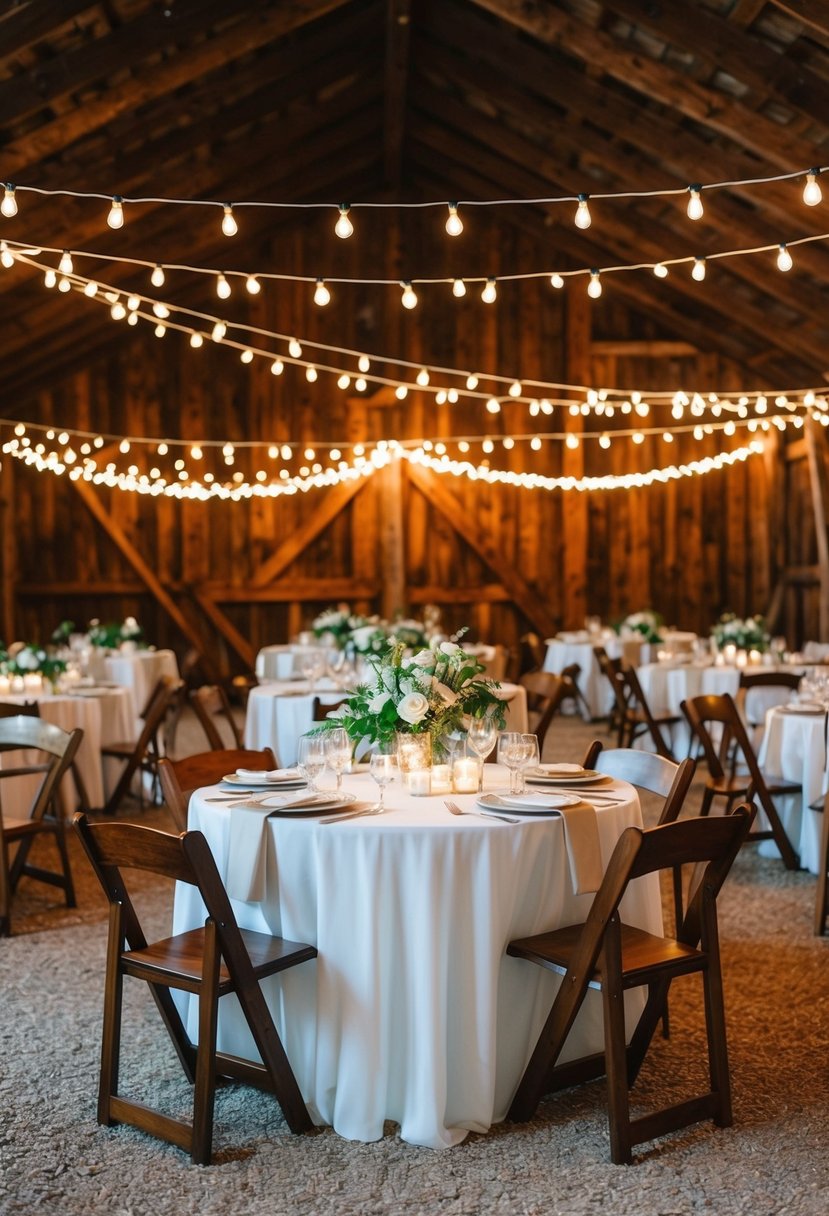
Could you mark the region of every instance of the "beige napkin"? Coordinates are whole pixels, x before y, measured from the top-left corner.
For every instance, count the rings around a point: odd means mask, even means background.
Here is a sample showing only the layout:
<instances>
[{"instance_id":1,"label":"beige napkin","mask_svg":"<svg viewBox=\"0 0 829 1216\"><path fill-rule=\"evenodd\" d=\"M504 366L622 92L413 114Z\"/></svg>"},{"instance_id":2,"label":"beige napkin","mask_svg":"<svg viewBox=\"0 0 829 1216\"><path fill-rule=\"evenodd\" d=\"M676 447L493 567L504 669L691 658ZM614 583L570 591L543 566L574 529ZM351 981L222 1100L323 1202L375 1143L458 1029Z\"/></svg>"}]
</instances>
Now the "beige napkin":
<instances>
[{"instance_id":1,"label":"beige napkin","mask_svg":"<svg viewBox=\"0 0 829 1216\"><path fill-rule=\"evenodd\" d=\"M286 794L280 798L270 796L265 805L252 801L238 803L230 807L230 831L227 868L225 883L230 898L248 902L260 901L264 898L267 849L266 821L273 812L290 807L309 806L320 800L319 795L301 791L292 795Z\"/></svg>"},{"instance_id":2,"label":"beige napkin","mask_svg":"<svg viewBox=\"0 0 829 1216\"><path fill-rule=\"evenodd\" d=\"M527 794L514 796L502 795L498 796L505 809L518 809L522 806L549 809L549 813L562 815L564 823L564 834L572 885L575 894L592 893L598 890L603 878L603 871L596 808L587 802L579 802L573 805L556 805L559 800L556 795L532 792Z\"/></svg>"},{"instance_id":3,"label":"beige napkin","mask_svg":"<svg viewBox=\"0 0 829 1216\"><path fill-rule=\"evenodd\" d=\"M299 770L295 768L276 769L267 771L242 768L237 768L235 775L249 783L258 782L263 783L287 780L296 780L300 778Z\"/></svg>"}]
</instances>

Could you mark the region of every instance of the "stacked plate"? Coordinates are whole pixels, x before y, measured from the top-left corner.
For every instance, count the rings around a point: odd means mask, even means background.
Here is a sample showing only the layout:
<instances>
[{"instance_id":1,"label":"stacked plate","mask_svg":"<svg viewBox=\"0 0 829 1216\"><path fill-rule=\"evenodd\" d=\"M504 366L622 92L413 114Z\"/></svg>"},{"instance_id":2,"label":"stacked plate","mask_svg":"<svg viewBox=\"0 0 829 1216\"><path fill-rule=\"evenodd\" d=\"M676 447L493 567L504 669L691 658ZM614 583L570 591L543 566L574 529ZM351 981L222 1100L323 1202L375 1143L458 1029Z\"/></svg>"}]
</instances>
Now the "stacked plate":
<instances>
[{"instance_id":1,"label":"stacked plate","mask_svg":"<svg viewBox=\"0 0 829 1216\"><path fill-rule=\"evenodd\" d=\"M564 786L568 787L609 783L612 779L596 770L590 770L576 764L557 763L540 765L533 769L528 769L525 775L527 783L532 785L557 786Z\"/></svg>"},{"instance_id":2,"label":"stacked plate","mask_svg":"<svg viewBox=\"0 0 829 1216\"><path fill-rule=\"evenodd\" d=\"M580 804L581 800L578 795L556 792L531 791L523 794L482 794L477 801L478 806L490 811L507 811L511 814L534 815L548 815L558 813L563 808Z\"/></svg>"},{"instance_id":3,"label":"stacked plate","mask_svg":"<svg viewBox=\"0 0 829 1216\"><path fill-rule=\"evenodd\" d=\"M246 770L243 774L238 773L228 774L222 778L222 783L232 788L237 787L248 789L280 791L303 788L308 783L295 768L258 773Z\"/></svg>"}]
</instances>

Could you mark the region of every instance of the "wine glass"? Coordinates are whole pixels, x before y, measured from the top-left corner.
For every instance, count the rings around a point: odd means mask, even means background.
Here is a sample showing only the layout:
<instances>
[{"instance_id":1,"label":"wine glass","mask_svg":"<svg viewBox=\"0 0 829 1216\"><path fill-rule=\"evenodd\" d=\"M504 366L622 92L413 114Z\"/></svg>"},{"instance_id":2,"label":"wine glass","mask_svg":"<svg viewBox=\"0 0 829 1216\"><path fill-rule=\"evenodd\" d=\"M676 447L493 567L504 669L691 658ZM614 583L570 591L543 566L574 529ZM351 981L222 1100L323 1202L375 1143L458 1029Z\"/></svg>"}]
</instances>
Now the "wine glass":
<instances>
[{"instance_id":1,"label":"wine glass","mask_svg":"<svg viewBox=\"0 0 829 1216\"><path fill-rule=\"evenodd\" d=\"M334 728L328 732L325 738L325 757L328 767L334 771L336 778L336 792L340 795L342 786L342 774L349 764L352 756L351 743L346 728Z\"/></svg>"},{"instance_id":2,"label":"wine glass","mask_svg":"<svg viewBox=\"0 0 829 1216\"><path fill-rule=\"evenodd\" d=\"M518 792L523 793L525 789L525 775L528 770L537 769L540 763L540 755L539 740L535 734L521 733L523 747L522 756L517 777Z\"/></svg>"},{"instance_id":3,"label":"wine glass","mask_svg":"<svg viewBox=\"0 0 829 1216\"><path fill-rule=\"evenodd\" d=\"M479 770L478 793L482 792L483 786L483 767L485 759L491 752L496 743L497 735L497 728L493 719L488 716L471 718L467 736L468 746L478 758Z\"/></svg>"},{"instance_id":4,"label":"wine glass","mask_svg":"<svg viewBox=\"0 0 829 1216\"><path fill-rule=\"evenodd\" d=\"M379 798L378 807L381 813L384 809L384 799L385 787L393 781L398 771L398 765L397 754L379 751L371 754L370 759L370 774L379 787Z\"/></svg>"},{"instance_id":5,"label":"wine glass","mask_svg":"<svg viewBox=\"0 0 829 1216\"><path fill-rule=\"evenodd\" d=\"M525 749L524 736L521 732L504 731L499 734L497 744L497 757L498 763L508 768L510 776L510 794L517 794L521 792L519 785L519 772L524 756Z\"/></svg>"},{"instance_id":6,"label":"wine glass","mask_svg":"<svg viewBox=\"0 0 829 1216\"><path fill-rule=\"evenodd\" d=\"M325 740L321 734L305 734L298 740L298 747L297 766L301 774L308 781L308 787L311 792L317 792L317 779L326 764L326 755Z\"/></svg>"}]
</instances>

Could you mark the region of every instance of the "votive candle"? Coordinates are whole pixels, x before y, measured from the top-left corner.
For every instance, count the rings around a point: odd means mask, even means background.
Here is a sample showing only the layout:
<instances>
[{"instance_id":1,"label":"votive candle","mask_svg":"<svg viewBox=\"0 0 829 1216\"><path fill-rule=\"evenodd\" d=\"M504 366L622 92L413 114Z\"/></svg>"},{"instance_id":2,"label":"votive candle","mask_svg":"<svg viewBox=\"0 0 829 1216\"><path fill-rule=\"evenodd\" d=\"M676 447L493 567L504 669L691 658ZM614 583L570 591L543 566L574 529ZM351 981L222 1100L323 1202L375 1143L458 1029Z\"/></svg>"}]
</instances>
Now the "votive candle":
<instances>
[{"instance_id":1,"label":"votive candle","mask_svg":"<svg viewBox=\"0 0 829 1216\"><path fill-rule=\"evenodd\" d=\"M453 770L454 788L457 793L473 793L478 791L478 763L473 757L463 757L455 760Z\"/></svg>"},{"instance_id":2,"label":"votive candle","mask_svg":"<svg viewBox=\"0 0 829 1216\"><path fill-rule=\"evenodd\" d=\"M431 775L431 794L437 794L452 793L452 771L449 764L437 764L432 766Z\"/></svg>"},{"instance_id":3,"label":"votive candle","mask_svg":"<svg viewBox=\"0 0 829 1216\"><path fill-rule=\"evenodd\" d=\"M427 769L423 770L413 770L408 773L408 783L409 793L415 796L425 796L430 794L431 790L431 771Z\"/></svg>"}]
</instances>

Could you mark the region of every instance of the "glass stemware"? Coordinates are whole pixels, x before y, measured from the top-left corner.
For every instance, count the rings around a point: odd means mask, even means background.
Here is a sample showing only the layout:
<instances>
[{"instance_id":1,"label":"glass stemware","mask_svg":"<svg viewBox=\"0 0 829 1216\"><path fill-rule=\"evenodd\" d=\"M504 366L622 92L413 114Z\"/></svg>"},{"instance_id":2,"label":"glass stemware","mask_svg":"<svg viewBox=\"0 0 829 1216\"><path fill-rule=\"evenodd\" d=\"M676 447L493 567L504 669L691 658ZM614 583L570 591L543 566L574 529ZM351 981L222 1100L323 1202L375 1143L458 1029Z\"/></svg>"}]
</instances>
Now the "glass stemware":
<instances>
[{"instance_id":1,"label":"glass stemware","mask_svg":"<svg viewBox=\"0 0 829 1216\"><path fill-rule=\"evenodd\" d=\"M398 762L396 754L384 752L373 752L370 757L370 774L379 787L379 799L378 806L380 810L384 810L384 799L385 787L393 781L398 771Z\"/></svg>"},{"instance_id":2,"label":"glass stemware","mask_svg":"<svg viewBox=\"0 0 829 1216\"><path fill-rule=\"evenodd\" d=\"M483 786L483 770L484 762L495 746L498 732L494 720L489 716L471 719L467 735L467 742L469 747L478 759L479 774L478 779L478 793L482 792Z\"/></svg>"},{"instance_id":3,"label":"glass stemware","mask_svg":"<svg viewBox=\"0 0 829 1216\"><path fill-rule=\"evenodd\" d=\"M522 756L518 772L518 792L523 793L525 789L525 778L526 772L538 768L540 761L540 751L538 737L534 734L522 733L522 741L523 745Z\"/></svg>"},{"instance_id":4,"label":"glass stemware","mask_svg":"<svg viewBox=\"0 0 829 1216\"><path fill-rule=\"evenodd\" d=\"M510 794L520 793L519 782L519 773L524 757L525 746L523 733L517 732L505 732L499 734L497 744L497 757L498 763L508 768L510 776Z\"/></svg>"},{"instance_id":5,"label":"glass stemware","mask_svg":"<svg viewBox=\"0 0 829 1216\"><path fill-rule=\"evenodd\" d=\"M297 766L301 774L308 781L308 787L311 792L317 792L317 778L324 768L326 763L326 751L325 740L321 734L307 734L300 737L298 744Z\"/></svg>"},{"instance_id":6,"label":"glass stemware","mask_svg":"<svg viewBox=\"0 0 829 1216\"><path fill-rule=\"evenodd\" d=\"M349 764L352 756L351 742L345 728L335 728L327 732L325 739L325 757L328 767L334 771L336 778L336 792L340 794L342 786L342 774Z\"/></svg>"}]
</instances>

